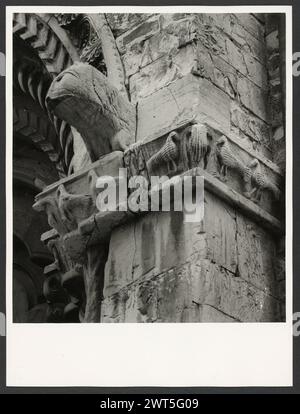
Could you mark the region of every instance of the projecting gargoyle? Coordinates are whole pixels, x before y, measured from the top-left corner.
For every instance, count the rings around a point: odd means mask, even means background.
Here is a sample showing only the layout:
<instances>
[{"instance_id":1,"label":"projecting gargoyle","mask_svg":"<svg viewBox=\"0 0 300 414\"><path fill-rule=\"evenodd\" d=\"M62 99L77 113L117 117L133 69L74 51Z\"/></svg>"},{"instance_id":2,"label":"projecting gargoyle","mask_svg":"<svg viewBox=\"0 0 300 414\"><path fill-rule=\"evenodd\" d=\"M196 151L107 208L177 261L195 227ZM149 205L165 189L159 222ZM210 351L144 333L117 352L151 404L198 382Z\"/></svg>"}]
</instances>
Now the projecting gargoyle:
<instances>
[{"instance_id":1,"label":"projecting gargoyle","mask_svg":"<svg viewBox=\"0 0 300 414\"><path fill-rule=\"evenodd\" d=\"M103 74L91 65L84 63L76 63L61 73L56 77L51 85L47 95L46 102L49 109L58 117L77 129L81 135L85 143L93 163L103 155L111 152L117 150L125 151L135 140L136 123L136 109L128 100L125 96L120 93L117 88L113 86Z\"/></svg>"}]
</instances>

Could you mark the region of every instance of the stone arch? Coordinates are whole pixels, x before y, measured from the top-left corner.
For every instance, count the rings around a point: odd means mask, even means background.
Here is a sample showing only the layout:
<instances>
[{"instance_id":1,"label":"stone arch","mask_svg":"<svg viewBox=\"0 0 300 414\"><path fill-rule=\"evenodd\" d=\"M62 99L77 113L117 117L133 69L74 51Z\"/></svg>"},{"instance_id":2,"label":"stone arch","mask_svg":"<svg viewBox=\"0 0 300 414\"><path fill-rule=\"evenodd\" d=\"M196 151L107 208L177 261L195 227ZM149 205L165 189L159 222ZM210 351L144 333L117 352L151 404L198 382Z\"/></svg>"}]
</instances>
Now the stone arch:
<instances>
[{"instance_id":1,"label":"stone arch","mask_svg":"<svg viewBox=\"0 0 300 414\"><path fill-rule=\"evenodd\" d=\"M50 161L54 163L60 177L64 175L64 165L62 161L60 148L57 148L55 131L51 124L46 122L44 118L35 111L30 110L20 105L16 102L14 106L13 125L14 133L22 134L22 136L30 138L31 141L47 155ZM66 139L70 139L69 135Z\"/></svg>"},{"instance_id":2,"label":"stone arch","mask_svg":"<svg viewBox=\"0 0 300 414\"><path fill-rule=\"evenodd\" d=\"M53 15L43 14L15 13L13 20L13 33L18 35L32 47L37 53L39 57L44 64L47 70L53 78L66 68L76 61L81 60L76 49L72 44L66 32L60 27L58 22Z\"/></svg>"},{"instance_id":3,"label":"stone arch","mask_svg":"<svg viewBox=\"0 0 300 414\"><path fill-rule=\"evenodd\" d=\"M41 187L46 185L41 173L39 174L38 170L33 164L32 160L28 160L27 164L27 168L20 169L18 165L14 168L13 174L14 194L14 209L13 213L14 225L13 231L15 236L24 244L28 253L28 258L38 265L43 262L47 262L48 265L52 260L52 255L43 243L41 243L40 238L41 232L48 230L48 224L46 218L42 215L36 213L32 208L32 204L37 193L41 191ZM30 170L30 163L32 166L32 174Z\"/></svg>"},{"instance_id":4,"label":"stone arch","mask_svg":"<svg viewBox=\"0 0 300 414\"><path fill-rule=\"evenodd\" d=\"M75 62L80 60L79 54L69 38L66 32L59 24L54 15L41 14L15 13L13 19L13 31L14 35L21 39L31 49L32 49L43 65L45 70L39 73L32 65L27 65L22 61L20 65L17 61L14 66L15 71L14 84L23 93L37 103L50 120L58 137L57 143L53 142L53 139L49 139L49 131L44 131L41 134L41 123L39 123L40 118L36 115L35 111L16 109L14 104L14 130L20 129L47 153L51 161L55 163L60 176L66 175L73 155L73 135L70 126L49 113L45 104L45 99L47 91L52 79L65 69ZM48 126L43 128L51 131L51 127Z\"/></svg>"},{"instance_id":5,"label":"stone arch","mask_svg":"<svg viewBox=\"0 0 300 414\"><path fill-rule=\"evenodd\" d=\"M64 27L74 23L79 16L81 17L76 30L85 30L86 44L92 48L101 49L110 82L124 95L128 96L126 86L126 78L123 65L115 39L106 18L106 14L93 14L71 15L70 21L59 21L59 14L15 13L13 17L13 33L29 46L36 54L43 65L47 74L51 80L76 61L85 61L89 53L85 54L83 50L78 51L78 45L74 45L67 31ZM46 145L48 137L44 136L43 145L49 155L51 160L56 163L60 176L71 173L73 169L72 161L74 152L73 144L74 138L71 127L48 112L45 103L45 98L49 85L42 76L38 80L21 65L18 69L16 81L21 90L39 104L49 117L59 138L59 144L54 149L50 148L52 144ZM33 120L31 115L27 121ZM29 124L29 129L33 126Z\"/></svg>"},{"instance_id":6,"label":"stone arch","mask_svg":"<svg viewBox=\"0 0 300 414\"><path fill-rule=\"evenodd\" d=\"M40 132L31 130L27 120L24 124L21 118L18 123L20 127L14 134L13 185L13 293L14 300L13 317L14 322L28 322L28 314L38 306L46 305L43 296L43 284L45 279L44 270L53 260L53 256L41 240L41 233L48 230L48 225L46 217L35 212L32 207L36 195L44 188L58 179L58 174L57 170L44 151L27 138L26 134L30 133L39 137ZM42 322L41 316L37 315L31 321ZM25 112L28 116L32 116L34 112L27 113L25 107Z\"/></svg>"}]
</instances>

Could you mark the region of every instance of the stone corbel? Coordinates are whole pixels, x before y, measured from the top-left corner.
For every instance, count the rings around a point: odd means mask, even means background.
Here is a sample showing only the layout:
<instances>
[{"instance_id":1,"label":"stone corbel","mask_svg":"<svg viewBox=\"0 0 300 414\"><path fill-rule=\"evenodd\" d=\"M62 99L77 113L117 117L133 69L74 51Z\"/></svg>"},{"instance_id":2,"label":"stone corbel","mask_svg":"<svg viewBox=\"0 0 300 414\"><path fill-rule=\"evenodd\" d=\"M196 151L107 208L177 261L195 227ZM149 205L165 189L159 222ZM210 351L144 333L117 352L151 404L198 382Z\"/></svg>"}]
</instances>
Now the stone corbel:
<instances>
[{"instance_id":1,"label":"stone corbel","mask_svg":"<svg viewBox=\"0 0 300 414\"><path fill-rule=\"evenodd\" d=\"M91 214L93 209L93 202L90 194L70 194L65 188L63 184L60 184L55 192L51 193L51 195L36 201L33 207L37 212L45 211L48 217L48 224L60 234L65 234L75 229L80 221Z\"/></svg>"},{"instance_id":2,"label":"stone corbel","mask_svg":"<svg viewBox=\"0 0 300 414\"><path fill-rule=\"evenodd\" d=\"M58 188L56 196L61 219L65 224L69 231L75 230L80 222L85 218L91 215L94 209L93 197L89 194L72 194L67 191L62 183Z\"/></svg>"},{"instance_id":3,"label":"stone corbel","mask_svg":"<svg viewBox=\"0 0 300 414\"><path fill-rule=\"evenodd\" d=\"M158 134L144 141L139 141L128 149L124 155L124 162L128 171L128 176L143 175L150 181L151 176L165 176L172 177L194 168L201 168L222 182L226 182L228 188L236 191L242 195L258 204L269 213L276 215L276 204L281 196L280 186L283 178L279 169L272 162L248 147L238 138L232 135L226 136L208 125L198 121L195 115L189 120L184 121L173 129L162 131Z\"/></svg>"},{"instance_id":4,"label":"stone corbel","mask_svg":"<svg viewBox=\"0 0 300 414\"><path fill-rule=\"evenodd\" d=\"M100 159L85 170L70 176L46 188L36 198L35 208L40 211L44 209L48 216L48 220L53 229L47 240L54 253L55 260L49 273L59 270L61 285L68 294L69 302L63 312L64 321L74 321L99 322L102 296L103 278L108 245L112 231L117 227L129 221L138 214L146 214L128 211L97 211L96 201L100 191L96 185L98 177L109 176L115 180L117 189L120 168L127 167L128 179L136 175L144 175L149 181L152 175L166 176L170 179L165 186L172 185L172 179L175 175L180 180L187 175L204 177L204 188L237 209L270 231L277 234L282 232L280 221L276 218L276 207L274 201L280 197L279 183L282 177L279 170L268 160L248 149L236 137L224 135L193 117L151 139L133 144L125 153L112 153Z\"/></svg>"},{"instance_id":5,"label":"stone corbel","mask_svg":"<svg viewBox=\"0 0 300 414\"><path fill-rule=\"evenodd\" d=\"M48 219L48 223L50 227L55 229L58 233L63 234L67 233L68 229L65 225L61 218L58 205L57 203L57 199L52 194L41 199L36 201L33 206L33 209L39 212L45 212L47 215Z\"/></svg>"},{"instance_id":6,"label":"stone corbel","mask_svg":"<svg viewBox=\"0 0 300 414\"><path fill-rule=\"evenodd\" d=\"M53 295L59 296L63 291L64 295L64 302L58 307L59 313L56 321L65 322L92 321L99 320L99 315L95 316L96 308L93 308L94 302L90 302L91 286L97 287L104 271L108 239L104 242L99 250L99 235L103 232L97 225L97 215L96 200L100 190L96 186L97 179L105 174L116 180L118 186L119 169L123 167L123 154L116 152L107 155L87 168L64 179L46 188L36 197L36 201L33 207L39 211L44 211L48 216L48 221L52 229L42 235L42 240L54 255L54 262L45 268L46 280L45 290L48 300L51 295L51 305L53 301ZM90 220L91 232L81 231L83 225ZM56 290L49 291L49 281L55 282ZM102 291L96 292L98 303L101 299ZM112 224L108 222L108 227Z\"/></svg>"},{"instance_id":7,"label":"stone corbel","mask_svg":"<svg viewBox=\"0 0 300 414\"><path fill-rule=\"evenodd\" d=\"M128 170L128 176L143 175L149 179L154 175L162 176L160 175L174 176L195 167L201 166L202 168L206 169L211 148L210 137L207 127L193 118L178 126L178 128L170 131L166 134L162 132L162 135L146 142L141 141L132 146L124 153L124 163Z\"/></svg>"}]
</instances>

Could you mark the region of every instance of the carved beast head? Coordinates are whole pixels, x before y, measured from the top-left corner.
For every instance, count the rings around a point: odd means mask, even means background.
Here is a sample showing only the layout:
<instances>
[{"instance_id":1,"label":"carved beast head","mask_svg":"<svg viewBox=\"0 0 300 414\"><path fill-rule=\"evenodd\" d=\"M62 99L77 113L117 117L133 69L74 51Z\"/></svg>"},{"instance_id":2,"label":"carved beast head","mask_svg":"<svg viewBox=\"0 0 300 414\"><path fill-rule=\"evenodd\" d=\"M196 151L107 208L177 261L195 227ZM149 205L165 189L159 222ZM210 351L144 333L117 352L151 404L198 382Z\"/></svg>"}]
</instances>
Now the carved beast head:
<instances>
[{"instance_id":1,"label":"carved beast head","mask_svg":"<svg viewBox=\"0 0 300 414\"><path fill-rule=\"evenodd\" d=\"M223 135L217 140L216 145L216 146L220 148L220 147L225 146L223 145L227 143L227 138Z\"/></svg>"},{"instance_id":2,"label":"carved beast head","mask_svg":"<svg viewBox=\"0 0 300 414\"><path fill-rule=\"evenodd\" d=\"M50 87L46 98L46 102L49 109L55 115L77 129L83 138L90 156L94 160L107 153L122 148L114 148L114 138L119 131L128 131L134 140L135 132L135 108L130 103L108 80L103 74L91 65L84 63L76 63L64 71L56 77Z\"/></svg>"}]
</instances>

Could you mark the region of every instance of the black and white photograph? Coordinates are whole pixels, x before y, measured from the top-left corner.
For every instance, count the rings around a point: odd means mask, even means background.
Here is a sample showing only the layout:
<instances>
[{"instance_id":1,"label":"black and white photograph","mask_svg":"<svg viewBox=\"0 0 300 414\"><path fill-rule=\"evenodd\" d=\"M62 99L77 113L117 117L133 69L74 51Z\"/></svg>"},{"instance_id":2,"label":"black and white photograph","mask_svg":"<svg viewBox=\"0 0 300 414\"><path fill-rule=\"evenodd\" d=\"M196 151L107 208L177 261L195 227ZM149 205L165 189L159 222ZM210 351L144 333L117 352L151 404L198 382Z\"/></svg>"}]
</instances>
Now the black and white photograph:
<instances>
[{"instance_id":1,"label":"black and white photograph","mask_svg":"<svg viewBox=\"0 0 300 414\"><path fill-rule=\"evenodd\" d=\"M293 385L293 317L292 150L292 8L285 6L140 6L11 6L6 8L6 233L7 385L22 387L286 387ZM113 401L104 401L114 409Z\"/></svg>"},{"instance_id":2,"label":"black and white photograph","mask_svg":"<svg viewBox=\"0 0 300 414\"><path fill-rule=\"evenodd\" d=\"M283 322L285 318L285 14L275 13L139 13L52 14L14 13L13 18L13 320L17 323L77 323L241 322ZM204 176L203 194L191 194L190 206L203 203L204 214L196 221L185 220L188 206L176 209L177 193L166 208L160 205L153 209L148 197L154 192L166 199L165 187L172 190L188 176ZM99 204L111 204L110 196L116 200L116 206L106 211ZM153 184L152 177L165 178L157 185ZM103 176L111 178L111 182L100 183ZM146 193L146 206L139 206ZM120 200L120 187L126 196Z\"/></svg>"}]
</instances>

